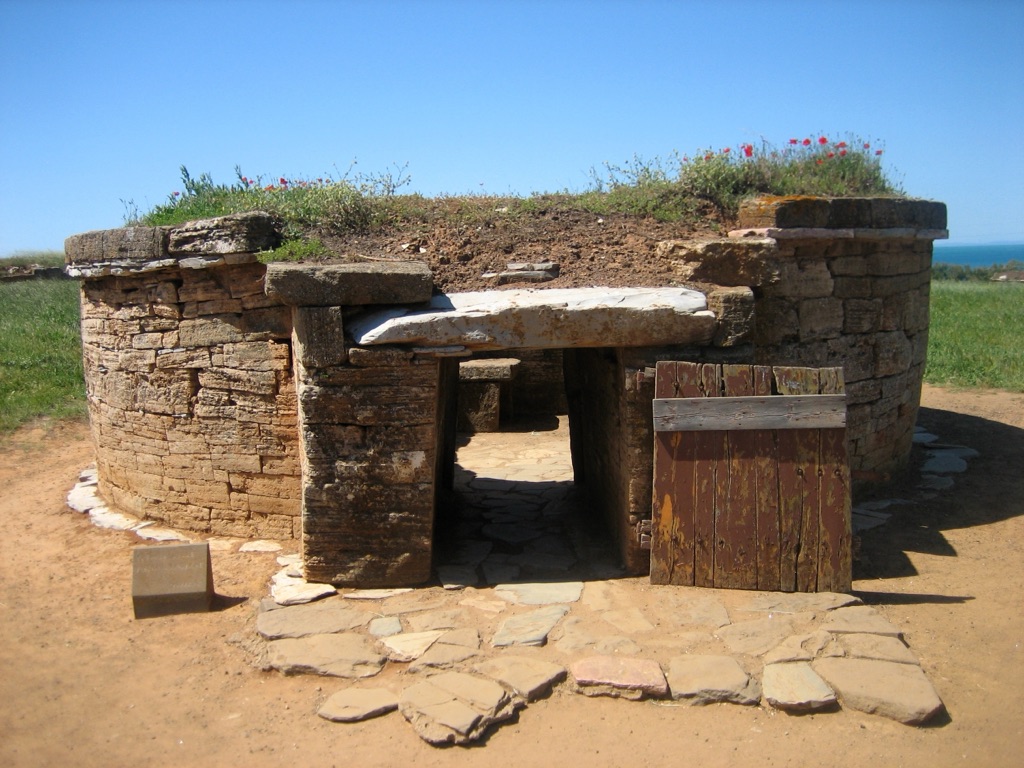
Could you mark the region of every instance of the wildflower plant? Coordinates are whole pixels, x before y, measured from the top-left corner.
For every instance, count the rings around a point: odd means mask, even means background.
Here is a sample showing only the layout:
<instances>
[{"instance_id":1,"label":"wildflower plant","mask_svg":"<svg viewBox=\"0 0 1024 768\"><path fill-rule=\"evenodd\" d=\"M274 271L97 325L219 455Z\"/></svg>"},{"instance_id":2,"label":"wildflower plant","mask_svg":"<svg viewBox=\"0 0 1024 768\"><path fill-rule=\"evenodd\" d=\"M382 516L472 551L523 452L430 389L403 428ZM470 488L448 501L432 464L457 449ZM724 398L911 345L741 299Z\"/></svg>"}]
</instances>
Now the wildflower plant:
<instances>
[{"instance_id":1,"label":"wildflower plant","mask_svg":"<svg viewBox=\"0 0 1024 768\"><path fill-rule=\"evenodd\" d=\"M758 145L743 142L736 147L700 150L691 156L674 153L668 161L657 158L649 162L636 157L624 167L605 164L605 174L601 176L592 171L592 178L599 180L595 188L613 195L623 188L646 189L645 198L673 196L690 201L701 201L711 205L726 217L734 216L742 199L758 195L817 195L831 197L870 195L901 195L902 189L887 177L881 165L882 147L855 137L833 140L823 133L792 139L779 148L762 139Z\"/></svg>"}]
</instances>

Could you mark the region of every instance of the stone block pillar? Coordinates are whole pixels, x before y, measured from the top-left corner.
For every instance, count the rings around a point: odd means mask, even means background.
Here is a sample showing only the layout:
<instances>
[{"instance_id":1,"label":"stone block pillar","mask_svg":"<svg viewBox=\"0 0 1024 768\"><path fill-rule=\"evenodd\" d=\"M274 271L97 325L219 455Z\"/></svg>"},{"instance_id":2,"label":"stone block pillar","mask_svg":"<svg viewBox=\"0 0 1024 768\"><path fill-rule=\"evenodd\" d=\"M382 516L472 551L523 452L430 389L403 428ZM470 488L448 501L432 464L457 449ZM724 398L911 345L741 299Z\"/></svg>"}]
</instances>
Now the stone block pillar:
<instances>
[{"instance_id":1,"label":"stone block pillar","mask_svg":"<svg viewBox=\"0 0 1024 768\"><path fill-rule=\"evenodd\" d=\"M303 557L308 580L363 587L415 585L430 579L436 491L442 464L437 459L443 419L443 363L401 346L353 347L345 338L344 317L370 304L418 303L429 298L433 286L426 265L383 265L375 263L294 269L294 265L272 265L268 268L267 292L293 306L293 344L302 468Z\"/></svg>"}]
</instances>

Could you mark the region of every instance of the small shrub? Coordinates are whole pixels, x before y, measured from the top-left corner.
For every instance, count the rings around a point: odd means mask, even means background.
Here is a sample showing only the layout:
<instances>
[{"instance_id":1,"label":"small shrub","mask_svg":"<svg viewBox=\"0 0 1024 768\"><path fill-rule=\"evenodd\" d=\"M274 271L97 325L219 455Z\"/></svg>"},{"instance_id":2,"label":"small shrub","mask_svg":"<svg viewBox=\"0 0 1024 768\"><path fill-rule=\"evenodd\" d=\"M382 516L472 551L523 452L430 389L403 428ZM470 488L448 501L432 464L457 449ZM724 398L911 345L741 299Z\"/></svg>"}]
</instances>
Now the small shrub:
<instances>
[{"instance_id":1,"label":"small shrub","mask_svg":"<svg viewBox=\"0 0 1024 768\"><path fill-rule=\"evenodd\" d=\"M331 255L329 251L319 238L299 238L286 241L275 250L259 253L259 260L264 263L287 261L318 261L323 260Z\"/></svg>"}]
</instances>

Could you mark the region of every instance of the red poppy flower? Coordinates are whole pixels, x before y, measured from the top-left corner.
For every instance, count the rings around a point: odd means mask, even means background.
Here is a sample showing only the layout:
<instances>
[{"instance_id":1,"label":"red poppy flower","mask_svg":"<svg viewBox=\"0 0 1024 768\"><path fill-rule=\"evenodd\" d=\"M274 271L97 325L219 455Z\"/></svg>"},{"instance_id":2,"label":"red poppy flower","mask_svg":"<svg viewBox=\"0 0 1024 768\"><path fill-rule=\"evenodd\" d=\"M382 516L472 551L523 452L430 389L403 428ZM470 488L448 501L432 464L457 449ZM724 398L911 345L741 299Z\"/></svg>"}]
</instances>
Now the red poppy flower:
<instances>
[{"instance_id":1,"label":"red poppy flower","mask_svg":"<svg viewBox=\"0 0 1024 768\"><path fill-rule=\"evenodd\" d=\"M721 150L723 154L727 154L730 152L730 148L728 147L725 148Z\"/></svg>"},{"instance_id":2,"label":"red poppy flower","mask_svg":"<svg viewBox=\"0 0 1024 768\"><path fill-rule=\"evenodd\" d=\"M847 155L847 151L846 149L842 149L839 153L839 157L843 157Z\"/></svg>"},{"instance_id":3,"label":"red poppy flower","mask_svg":"<svg viewBox=\"0 0 1024 768\"><path fill-rule=\"evenodd\" d=\"M797 145L799 142L799 140L795 138L791 138L789 141L790 146L791 145Z\"/></svg>"},{"instance_id":4,"label":"red poppy flower","mask_svg":"<svg viewBox=\"0 0 1024 768\"><path fill-rule=\"evenodd\" d=\"M876 156L880 156L883 154L883 150L876 150L875 153Z\"/></svg>"},{"instance_id":5,"label":"red poppy flower","mask_svg":"<svg viewBox=\"0 0 1024 768\"><path fill-rule=\"evenodd\" d=\"M820 145L824 145L828 143L828 139L824 136L820 136L822 137L819 137L818 142Z\"/></svg>"},{"instance_id":6,"label":"red poppy flower","mask_svg":"<svg viewBox=\"0 0 1024 768\"><path fill-rule=\"evenodd\" d=\"M823 164L823 160L820 158L819 158L816 160L816 164Z\"/></svg>"},{"instance_id":7,"label":"red poppy flower","mask_svg":"<svg viewBox=\"0 0 1024 768\"><path fill-rule=\"evenodd\" d=\"M752 157L753 153L753 148L751 144L747 144L742 147L745 157Z\"/></svg>"},{"instance_id":8,"label":"red poppy flower","mask_svg":"<svg viewBox=\"0 0 1024 768\"><path fill-rule=\"evenodd\" d=\"M866 142L863 145L863 149L868 150L866 149L870 149L870 143Z\"/></svg>"},{"instance_id":9,"label":"red poppy flower","mask_svg":"<svg viewBox=\"0 0 1024 768\"><path fill-rule=\"evenodd\" d=\"M810 146L811 142L810 138L805 138L802 143L803 146Z\"/></svg>"},{"instance_id":10,"label":"red poppy flower","mask_svg":"<svg viewBox=\"0 0 1024 768\"><path fill-rule=\"evenodd\" d=\"M828 158L833 158L835 157L835 153L834 152L830 152L826 154Z\"/></svg>"},{"instance_id":11,"label":"red poppy flower","mask_svg":"<svg viewBox=\"0 0 1024 768\"><path fill-rule=\"evenodd\" d=\"M836 147L841 149L847 147L847 143L843 141L841 141L835 145Z\"/></svg>"},{"instance_id":12,"label":"red poppy flower","mask_svg":"<svg viewBox=\"0 0 1024 768\"><path fill-rule=\"evenodd\" d=\"M280 177L282 178L279 178L279 184L282 186L287 186L288 182L284 177Z\"/></svg>"},{"instance_id":13,"label":"red poppy flower","mask_svg":"<svg viewBox=\"0 0 1024 768\"><path fill-rule=\"evenodd\" d=\"M713 156L713 154L709 153L704 156L705 161L706 160L711 160Z\"/></svg>"}]
</instances>

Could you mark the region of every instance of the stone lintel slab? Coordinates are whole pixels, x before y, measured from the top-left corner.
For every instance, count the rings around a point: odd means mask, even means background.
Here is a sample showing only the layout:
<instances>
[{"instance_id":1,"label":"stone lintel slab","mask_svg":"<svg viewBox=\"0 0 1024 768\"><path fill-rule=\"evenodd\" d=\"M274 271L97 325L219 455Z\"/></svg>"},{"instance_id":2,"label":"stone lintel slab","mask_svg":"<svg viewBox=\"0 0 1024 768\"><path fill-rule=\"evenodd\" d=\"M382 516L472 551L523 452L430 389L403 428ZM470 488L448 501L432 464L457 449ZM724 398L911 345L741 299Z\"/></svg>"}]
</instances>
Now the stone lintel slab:
<instances>
[{"instance_id":1,"label":"stone lintel slab","mask_svg":"<svg viewBox=\"0 0 1024 768\"><path fill-rule=\"evenodd\" d=\"M531 289L458 293L435 296L425 308L388 308L354 319L348 327L357 344L414 344L436 346L459 346L479 350L534 348L653 346L664 344L709 344L718 324L702 293L682 288L582 288L578 289Z\"/></svg>"},{"instance_id":2,"label":"stone lintel slab","mask_svg":"<svg viewBox=\"0 0 1024 768\"><path fill-rule=\"evenodd\" d=\"M391 261L329 264L315 264L274 263L267 266L266 294L292 306L353 306L387 304L419 304L430 300L433 290L432 274L426 263L415 261Z\"/></svg>"}]
</instances>

